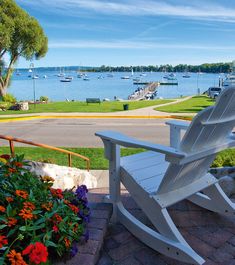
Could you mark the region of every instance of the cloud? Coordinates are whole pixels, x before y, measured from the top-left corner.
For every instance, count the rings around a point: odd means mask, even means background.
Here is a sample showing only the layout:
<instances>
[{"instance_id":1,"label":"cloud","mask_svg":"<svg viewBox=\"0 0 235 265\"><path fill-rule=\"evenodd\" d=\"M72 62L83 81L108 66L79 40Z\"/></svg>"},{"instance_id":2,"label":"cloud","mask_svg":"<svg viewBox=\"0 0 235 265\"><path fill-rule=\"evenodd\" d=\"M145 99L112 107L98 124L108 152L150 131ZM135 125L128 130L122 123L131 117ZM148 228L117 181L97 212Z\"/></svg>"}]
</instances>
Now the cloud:
<instances>
[{"instance_id":1,"label":"cloud","mask_svg":"<svg viewBox=\"0 0 235 265\"><path fill-rule=\"evenodd\" d=\"M171 1L135 0L118 1L112 0L113 1L95 0L55 0L51 1L45 0L39 0L35 1L29 0L17 0L17 2L25 6L29 6L37 8L44 6L48 11L48 7L52 12L67 12L64 14L75 16L80 14L83 12L92 11L99 14L114 15L139 16L168 16L204 20L211 20L235 23L235 8L233 7L222 6L221 4L216 4L216 2L204 1L186 1L188 2L180 1Z\"/></svg>"},{"instance_id":2,"label":"cloud","mask_svg":"<svg viewBox=\"0 0 235 265\"><path fill-rule=\"evenodd\" d=\"M108 41L86 40L67 40L62 42L59 40L53 40L49 42L49 48L54 49L64 48L73 49L126 49L130 49L134 50L139 49L181 49L186 50L184 49L197 50L215 50L219 51L228 50L235 50L235 46L218 46L212 45L214 46L198 44L183 44L179 43L177 44L157 43L156 40L154 42L150 42L141 40L137 41L124 41L116 40Z\"/></svg>"}]
</instances>

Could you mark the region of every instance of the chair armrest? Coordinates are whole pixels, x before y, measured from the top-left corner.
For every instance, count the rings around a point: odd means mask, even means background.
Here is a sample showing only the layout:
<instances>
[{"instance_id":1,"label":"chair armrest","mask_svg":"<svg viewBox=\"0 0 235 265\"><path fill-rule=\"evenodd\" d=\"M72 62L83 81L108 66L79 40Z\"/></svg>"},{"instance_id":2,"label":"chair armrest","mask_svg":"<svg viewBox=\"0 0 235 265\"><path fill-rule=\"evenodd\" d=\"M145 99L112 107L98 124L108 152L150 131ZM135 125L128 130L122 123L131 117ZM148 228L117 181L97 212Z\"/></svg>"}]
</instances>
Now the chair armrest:
<instances>
[{"instance_id":1,"label":"chair armrest","mask_svg":"<svg viewBox=\"0 0 235 265\"><path fill-rule=\"evenodd\" d=\"M172 120L173 121L167 121L166 124L170 126L170 146L174 148L179 148L179 146L181 139L181 130L186 130L188 127L190 123L188 122Z\"/></svg>"},{"instance_id":2,"label":"chair armrest","mask_svg":"<svg viewBox=\"0 0 235 265\"><path fill-rule=\"evenodd\" d=\"M169 120L171 121L167 121L166 124L170 126L173 126L179 129L183 130L187 130L187 129L190 124L190 122L181 121L175 120Z\"/></svg>"},{"instance_id":3,"label":"chair armrest","mask_svg":"<svg viewBox=\"0 0 235 265\"><path fill-rule=\"evenodd\" d=\"M168 161L177 163L178 162L183 158L184 158L186 154L175 149L174 148L161 145L157 144L150 143L146 141L141 141L136 139L117 132L111 131L101 131L103 132L99 132L95 133L95 135L101 137L102 140L107 143L107 141L111 143L112 144L120 145L125 147L142 148L153 151L165 154L166 156L166 160Z\"/></svg>"}]
</instances>

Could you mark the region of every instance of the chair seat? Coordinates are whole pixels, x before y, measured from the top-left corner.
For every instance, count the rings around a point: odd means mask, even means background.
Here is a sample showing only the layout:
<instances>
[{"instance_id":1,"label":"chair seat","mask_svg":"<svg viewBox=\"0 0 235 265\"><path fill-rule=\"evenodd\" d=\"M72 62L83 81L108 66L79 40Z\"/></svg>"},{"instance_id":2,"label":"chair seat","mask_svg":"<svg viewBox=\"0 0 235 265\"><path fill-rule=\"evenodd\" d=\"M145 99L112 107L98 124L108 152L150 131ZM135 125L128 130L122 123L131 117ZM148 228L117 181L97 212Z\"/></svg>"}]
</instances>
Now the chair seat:
<instances>
[{"instance_id":1,"label":"chair seat","mask_svg":"<svg viewBox=\"0 0 235 265\"><path fill-rule=\"evenodd\" d=\"M124 157L122 157L120 162L121 166L121 182L125 185L125 180L129 177L137 183L142 189L151 194L156 192L165 174L167 168L169 164L165 159L165 155L151 151L147 151L149 152L144 152Z\"/></svg>"}]
</instances>

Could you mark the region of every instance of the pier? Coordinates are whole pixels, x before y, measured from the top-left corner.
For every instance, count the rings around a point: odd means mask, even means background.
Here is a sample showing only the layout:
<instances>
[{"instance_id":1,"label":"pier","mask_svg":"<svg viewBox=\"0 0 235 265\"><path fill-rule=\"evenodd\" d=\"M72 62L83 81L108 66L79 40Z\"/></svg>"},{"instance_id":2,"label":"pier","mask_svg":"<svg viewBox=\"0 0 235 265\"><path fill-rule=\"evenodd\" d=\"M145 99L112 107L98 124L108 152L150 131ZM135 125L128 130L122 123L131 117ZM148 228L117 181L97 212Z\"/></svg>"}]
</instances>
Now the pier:
<instances>
[{"instance_id":1,"label":"pier","mask_svg":"<svg viewBox=\"0 0 235 265\"><path fill-rule=\"evenodd\" d=\"M149 82L147 85L141 88L137 88L128 98L130 100L136 100L136 101L140 100L149 99L153 99L155 96L157 91L157 87L161 84L158 82Z\"/></svg>"}]
</instances>

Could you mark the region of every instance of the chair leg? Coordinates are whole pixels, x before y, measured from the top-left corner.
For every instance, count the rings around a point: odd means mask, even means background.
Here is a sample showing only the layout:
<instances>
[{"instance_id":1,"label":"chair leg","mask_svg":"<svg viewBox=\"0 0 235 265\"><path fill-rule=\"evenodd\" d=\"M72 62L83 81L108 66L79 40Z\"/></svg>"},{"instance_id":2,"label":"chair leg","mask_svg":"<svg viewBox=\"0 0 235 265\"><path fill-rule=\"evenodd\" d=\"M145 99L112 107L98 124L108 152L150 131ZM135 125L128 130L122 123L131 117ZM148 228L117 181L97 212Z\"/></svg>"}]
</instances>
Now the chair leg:
<instances>
[{"instance_id":1,"label":"chair leg","mask_svg":"<svg viewBox=\"0 0 235 265\"><path fill-rule=\"evenodd\" d=\"M222 189L218 183L215 184L203 190L203 194L199 192L193 195L188 198L187 199L200 206L209 210L219 213L227 215L235 215L235 203L232 202L227 196Z\"/></svg>"}]
</instances>

